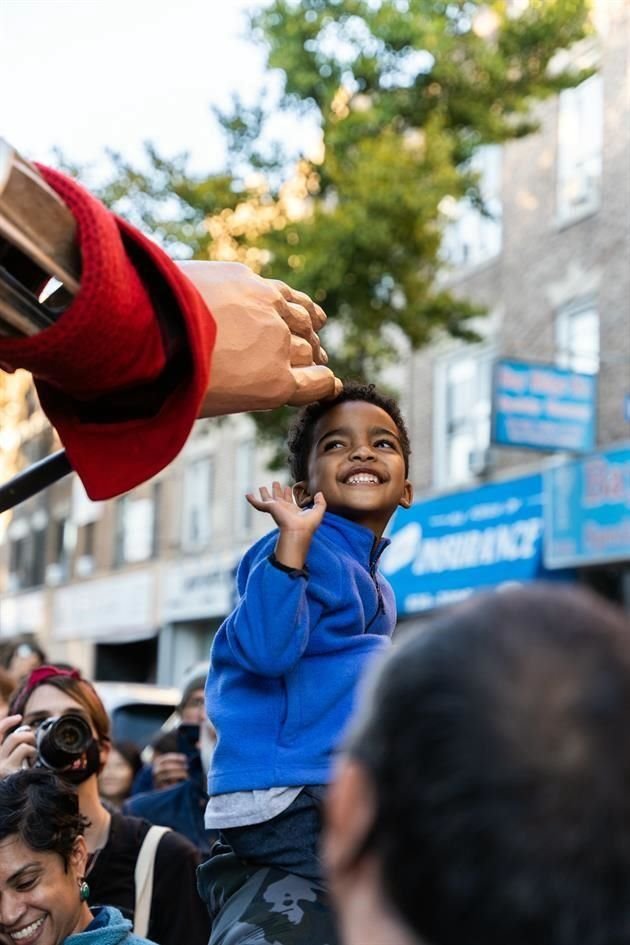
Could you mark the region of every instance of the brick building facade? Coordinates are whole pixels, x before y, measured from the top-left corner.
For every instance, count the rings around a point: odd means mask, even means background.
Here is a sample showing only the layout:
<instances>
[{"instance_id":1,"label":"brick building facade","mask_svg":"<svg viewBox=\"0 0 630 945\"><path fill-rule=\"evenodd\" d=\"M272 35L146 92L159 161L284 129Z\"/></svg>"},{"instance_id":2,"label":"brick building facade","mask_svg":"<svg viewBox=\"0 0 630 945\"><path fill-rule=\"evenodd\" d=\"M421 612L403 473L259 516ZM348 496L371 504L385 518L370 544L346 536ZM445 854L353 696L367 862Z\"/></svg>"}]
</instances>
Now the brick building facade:
<instances>
[{"instance_id":1,"label":"brick building facade","mask_svg":"<svg viewBox=\"0 0 630 945\"><path fill-rule=\"evenodd\" d=\"M597 66L599 74L586 82L591 91L585 97L581 86L539 106L540 132L503 146L498 157L500 181L496 238L487 241L496 252L482 259L474 245L468 253L466 235L478 236L479 228L464 215L453 223L447 241L455 260L446 279L457 293L487 307L488 316L476 325L484 340L477 347L444 340L416 354L410 363L406 404L416 446L412 475L417 489L443 489L508 467L540 465L540 455L511 450L493 450L484 463L483 453L488 448L489 366L482 367L476 390L468 392L466 411L479 410L477 435L471 434L471 468L450 470L444 455L445 427L459 420L449 415L448 367L460 361L509 356L579 367L592 356L594 370L599 369L598 444L630 439L630 426L624 416L624 395L630 391L630 8L620 0L603 0L599 35L575 54L587 64ZM566 109L578 111L577 126L566 134L576 143L601 122L599 152L576 159L574 190L563 203L558 159L563 146L561 113ZM578 315L588 309L594 316L580 327ZM572 339L570 327L562 333L562 321L576 321ZM580 338L582 328L593 336ZM469 266L463 262L468 254L473 260Z\"/></svg>"},{"instance_id":2,"label":"brick building facade","mask_svg":"<svg viewBox=\"0 0 630 945\"><path fill-rule=\"evenodd\" d=\"M253 420L243 415L218 422L199 420L184 450L165 471L131 492L110 502L91 503L76 476L67 477L16 508L5 517L4 533L0 535L0 643L18 635L37 638L51 659L70 662L94 678L177 684L186 670L197 661L207 659L211 635L233 604L235 566L244 549L269 527L267 516L257 516L245 500L243 494L267 479L265 451L256 447ZM30 463L51 450L49 427L25 445Z\"/></svg>"},{"instance_id":3,"label":"brick building facade","mask_svg":"<svg viewBox=\"0 0 630 945\"><path fill-rule=\"evenodd\" d=\"M595 6L597 34L569 53L577 64L598 70L589 80L538 106L539 131L525 138L480 151L474 159L492 219L482 217L471 205L445 204L445 283L457 293L484 306L489 314L474 324L481 341L471 345L444 338L411 357L403 399L412 432L412 473L418 501L542 470L559 461L558 453L500 447L490 443L492 368L496 358L511 357L596 374L598 389L596 444L599 449L630 441L630 95L630 7L621 0L603 0ZM622 563L617 566L616 595L630 603L630 569ZM626 488L630 491L630 468Z\"/></svg>"}]
</instances>

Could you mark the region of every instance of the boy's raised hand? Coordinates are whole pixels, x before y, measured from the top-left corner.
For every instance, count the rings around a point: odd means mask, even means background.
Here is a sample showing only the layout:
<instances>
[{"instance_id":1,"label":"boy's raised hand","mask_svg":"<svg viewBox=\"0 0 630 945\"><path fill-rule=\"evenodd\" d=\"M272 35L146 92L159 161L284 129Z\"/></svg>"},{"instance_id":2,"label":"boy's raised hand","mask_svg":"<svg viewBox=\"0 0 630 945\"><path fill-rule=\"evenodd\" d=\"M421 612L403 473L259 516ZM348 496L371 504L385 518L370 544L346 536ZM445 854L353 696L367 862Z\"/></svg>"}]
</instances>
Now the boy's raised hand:
<instances>
[{"instance_id":1,"label":"boy's raised hand","mask_svg":"<svg viewBox=\"0 0 630 945\"><path fill-rule=\"evenodd\" d=\"M302 510L295 502L292 491L290 486L283 486L277 481L273 481L271 491L265 486L259 487L260 499L251 493L246 495L248 502L257 510L269 513L281 530L285 530L312 534L317 528L321 522L326 508L326 502L322 493L317 493L314 498L314 506Z\"/></svg>"},{"instance_id":2,"label":"boy's raised hand","mask_svg":"<svg viewBox=\"0 0 630 945\"><path fill-rule=\"evenodd\" d=\"M259 489L260 499L251 493L246 495L248 502L256 509L270 514L279 528L280 532L275 552L276 559L287 567L299 569L303 568L312 537L322 520L326 507L326 501L321 491L315 494L312 507L302 509L295 503L291 487L282 485L274 480L270 491L265 485Z\"/></svg>"}]
</instances>

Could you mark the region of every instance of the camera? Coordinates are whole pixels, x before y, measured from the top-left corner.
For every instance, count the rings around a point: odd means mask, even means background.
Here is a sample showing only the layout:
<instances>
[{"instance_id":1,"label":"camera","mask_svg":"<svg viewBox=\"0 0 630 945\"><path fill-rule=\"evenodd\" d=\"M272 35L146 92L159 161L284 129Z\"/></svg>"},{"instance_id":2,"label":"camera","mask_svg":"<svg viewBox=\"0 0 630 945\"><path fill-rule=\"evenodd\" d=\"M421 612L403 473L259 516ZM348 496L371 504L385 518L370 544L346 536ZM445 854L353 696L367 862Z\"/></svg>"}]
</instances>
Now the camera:
<instances>
[{"instance_id":1,"label":"camera","mask_svg":"<svg viewBox=\"0 0 630 945\"><path fill-rule=\"evenodd\" d=\"M37 758L36 765L50 769L56 772L63 772L70 768L87 752L93 741L93 735L89 725L83 717L73 714L67 714L59 717L51 717L43 721L38 727L36 737Z\"/></svg>"}]
</instances>

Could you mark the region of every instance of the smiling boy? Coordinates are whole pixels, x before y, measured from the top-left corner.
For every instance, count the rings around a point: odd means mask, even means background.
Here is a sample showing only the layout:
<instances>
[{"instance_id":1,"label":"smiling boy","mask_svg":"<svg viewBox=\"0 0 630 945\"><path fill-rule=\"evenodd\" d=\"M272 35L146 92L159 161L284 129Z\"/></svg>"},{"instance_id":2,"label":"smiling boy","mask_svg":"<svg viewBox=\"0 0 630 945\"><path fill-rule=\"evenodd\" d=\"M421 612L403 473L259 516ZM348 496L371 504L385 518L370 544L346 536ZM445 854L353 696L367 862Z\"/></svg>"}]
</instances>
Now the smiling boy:
<instances>
[{"instance_id":1,"label":"smiling boy","mask_svg":"<svg viewBox=\"0 0 630 945\"><path fill-rule=\"evenodd\" d=\"M338 398L308 406L300 414L289 438L294 489L276 483L246 498L258 510L270 513L278 528L258 541L243 557L237 575L239 603L215 635L206 692L207 711L219 734L210 774L206 827L220 830L223 839L244 862L280 867L312 881L321 879L317 849L322 794L330 776L331 757L351 713L357 685L369 662L388 644L396 621L392 590L377 570L378 559L388 542L381 536L397 506L409 507L413 493L408 477L409 440L397 403L369 386L349 384Z\"/></svg>"}]
</instances>

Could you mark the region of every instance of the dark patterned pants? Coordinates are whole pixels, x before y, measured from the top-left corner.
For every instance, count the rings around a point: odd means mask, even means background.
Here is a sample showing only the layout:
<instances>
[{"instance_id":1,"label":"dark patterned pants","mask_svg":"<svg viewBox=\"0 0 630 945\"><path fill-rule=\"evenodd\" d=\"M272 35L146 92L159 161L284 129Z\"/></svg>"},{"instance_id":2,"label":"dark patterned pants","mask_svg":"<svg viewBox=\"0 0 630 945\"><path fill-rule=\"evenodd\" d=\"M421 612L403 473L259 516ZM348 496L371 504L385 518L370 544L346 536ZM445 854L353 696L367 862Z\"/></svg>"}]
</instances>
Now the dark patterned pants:
<instances>
[{"instance_id":1,"label":"dark patterned pants","mask_svg":"<svg viewBox=\"0 0 630 945\"><path fill-rule=\"evenodd\" d=\"M229 847L217 845L211 858L198 869L197 877L198 891L208 906L213 925L209 945L339 945L326 891L322 885L276 868L256 867L237 858Z\"/></svg>"}]
</instances>

